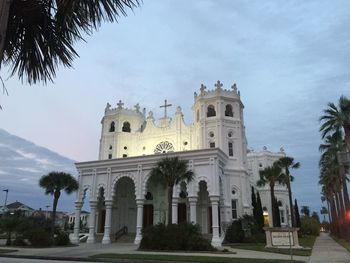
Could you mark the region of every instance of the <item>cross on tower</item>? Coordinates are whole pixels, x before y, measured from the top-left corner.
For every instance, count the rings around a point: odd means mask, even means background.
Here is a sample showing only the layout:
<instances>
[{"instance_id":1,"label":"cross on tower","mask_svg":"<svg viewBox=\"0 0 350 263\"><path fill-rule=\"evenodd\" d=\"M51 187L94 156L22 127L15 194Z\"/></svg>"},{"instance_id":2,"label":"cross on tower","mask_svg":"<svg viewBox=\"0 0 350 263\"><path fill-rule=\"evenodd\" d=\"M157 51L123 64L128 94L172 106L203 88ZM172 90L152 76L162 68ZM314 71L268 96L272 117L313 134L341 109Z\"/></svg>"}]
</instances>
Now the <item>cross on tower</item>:
<instances>
[{"instance_id":1,"label":"cross on tower","mask_svg":"<svg viewBox=\"0 0 350 263\"><path fill-rule=\"evenodd\" d=\"M223 85L219 80L218 80L216 84L215 85L215 86L217 89L221 89Z\"/></svg>"},{"instance_id":2,"label":"cross on tower","mask_svg":"<svg viewBox=\"0 0 350 263\"><path fill-rule=\"evenodd\" d=\"M160 106L160 108L164 108L164 118L167 118L167 107L169 107L173 105L171 104L167 104L167 100L165 100L164 105Z\"/></svg>"},{"instance_id":3,"label":"cross on tower","mask_svg":"<svg viewBox=\"0 0 350 263\"><path fill-rule=\"evenodd\" d=\"M124 104L120 99L118 103L117 102L118 109L122 109Z\"/></svg>"}]
</instances>

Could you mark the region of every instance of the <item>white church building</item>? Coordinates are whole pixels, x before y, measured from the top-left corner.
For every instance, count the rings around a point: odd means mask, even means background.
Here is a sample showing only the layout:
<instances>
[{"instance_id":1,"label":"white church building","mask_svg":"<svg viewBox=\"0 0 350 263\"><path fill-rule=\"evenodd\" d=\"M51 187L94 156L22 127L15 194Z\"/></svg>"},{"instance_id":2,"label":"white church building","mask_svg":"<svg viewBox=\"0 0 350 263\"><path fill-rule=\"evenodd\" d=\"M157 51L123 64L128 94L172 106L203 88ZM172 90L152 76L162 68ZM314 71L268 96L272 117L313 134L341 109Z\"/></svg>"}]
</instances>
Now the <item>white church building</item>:
<instances>
[{"instance_id":1,"label":"white church building","mask_svg":"<svg viewBox=\"0 0 350 263\"><path fill-rule=\"evenodd\" d=\"M91 243L98 242L108 244L114 241L118 232L123 229L135 235L134 243L139 243L142 237L142 228L162 222L167 222L167 200L166 189L149 175L150 171L161 158L175 156L188 161L189 167L196 175L192 182L175 186L172 207L172 223L187 221L200 224L202 233L210 237L213 246L220 246L223 240L225 227L233 220L247 214L252 214L251 197L251 186L255 186L259 176L259 170L271 164L285 154L282 148L280 153L273 153L264 148L262 152L248 151L244 125L243 104L235 84L229 89L224 89L221 82L217 81L213 90L209 90L202 84L198 94L194 92L194 103L192 107L193 123L185 124L181 107L176 108L175 116L171 119L167 114L167 107L173 106L164 101L164 116L157 121L151 111L147 114L144 108L141 112L139 104L130 109L125 107L120 100L114 109L108 102L103 118L99 154L99 160L76 163L76 167L79 173L79 188L75 205L75 221L79 220L83 202L88 200L90 207L89 236L87 242ZM283 223L286 223L286 213L288 201L288 193L285 187L280 186L276 188L276 195L283 205L280 209ZM258 188L266 216L271 215L269 188ZM72 242L79 242L79 224L75 224Z\"/></svg>"}]
</instances>

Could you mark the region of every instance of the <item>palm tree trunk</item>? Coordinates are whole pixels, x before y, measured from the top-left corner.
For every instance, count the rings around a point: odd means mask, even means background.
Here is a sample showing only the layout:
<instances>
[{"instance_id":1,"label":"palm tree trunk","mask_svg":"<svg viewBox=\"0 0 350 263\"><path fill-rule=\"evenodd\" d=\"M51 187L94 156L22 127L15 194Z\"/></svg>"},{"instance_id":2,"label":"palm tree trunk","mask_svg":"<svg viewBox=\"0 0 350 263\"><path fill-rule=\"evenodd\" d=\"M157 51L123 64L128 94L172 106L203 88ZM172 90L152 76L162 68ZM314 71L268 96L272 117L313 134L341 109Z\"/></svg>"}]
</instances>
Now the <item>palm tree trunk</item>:
<instances>
[{"instance_id":1,"label":"palm tree trunk","mask_svg":"<svg viewBox=\"0 0 350 263\"><path fill-rule=\"evenodd\" d=\"M339 198L338 192L336 192L334 193L335 197L335 202L337 210L337 217L341 215L340 201Z\"/></svg>"},{"instance_id":2,"label":"palm tree trunk","mask_svg":"<svg viewBox=\"0 0 350 263\"><path fill-rule=\"evenodd\" d=\"M336 210L335 201L333 197L331 197L330 200L331 214L332 218L332 222L336 221L337 219L337 215Z\"/></svg>"},{"instance_id":3,"label":"palm tree trunk","mask_svg":"<svg viewBox=\"0 0 350 263\"><path fill-rule=\"evenodd\" d=\"M273 225L272 223L273 227L274 227L276 223L276 219L274 211L274 184L270 184L270 191L271 205L272 221Z\"/></svg>"},{"instance_id":4,"label":"palm tree trunk","mask_svg":"<svg viewBox=\"0 0 350 263\"><path fill-rule=\"evenodd\" d=\"M345 140L347 147L348 151L350 151L350 123L349 125L345 125L343 126L345 134Z\"/></svg>"},{"instance_id":5,"label":"palm tree trunk","mask_svg":"<svg viewBox=\"0 0 350 263\"><path fill-rule=\"evenodd\" d=\"M344 200L345 208L346 211L350 210L350 202L348 192L347 186L346 175L345 169L343 165L340 165L339 170L339 174L342 179L341 182L343 192L343 196Z\"/></svg>"},{"instance_id":6,"label":"palm tree trunk","mask_svg":"<svg viewBox=\"0 0 350 263\"><path fill-rule=\"evenodd\" d=\"M288 175L287 183L287 187L289 196L289 202L291 218L291 223L292 227L295 227L296 226L295 221L295 215L293 207L292 196L291 187L290 176Z\"/></svg>"},{"instance_id":7,"label":"palm tree trunk","mask_svg":"<svg viewBox=\"0 0 350 263\"><path fill-rule=\"evenodd\" d=\"M170 186L169 184L168 189L168 225L171 225L172 223L172 207L173 191L173 186Z\"/></svg>"},{"instance_id":8,"label":"palm tree trunk","mask_svg":"<svg viewBox=\"0 0 350 263\"><path fill-rule=\"evenodd\" d=\"M0 2L0 70L3 59L4 53L4 47L8 22L9 15L11 3L12 3L12 0L3 0L1 1Z\"/></svg>"},{"instance_id":9,"label":"palm tree trunk","mask_svg":"<svg viewBox=\"0 0 350 263\"><path fill-rule=\"evenodd\" d=\"M58 200L60 196L60 191L56 191L54 192L53 207L52 216L51 233L51 237L53 241L54 236L54 232L56 216L56 212Z\"/></svg>"},{"instance_id":10,"label":"palm tree trunk","mask_svg":"<svg viewBox=\"0 0 350 263\"><path fill-rule=\"evenodd\" d=\"M330 224L332 221L331 217L330 204L328 198L326 201L327 203L328 214L329 222Z\"/></svg>"}]
</instances>

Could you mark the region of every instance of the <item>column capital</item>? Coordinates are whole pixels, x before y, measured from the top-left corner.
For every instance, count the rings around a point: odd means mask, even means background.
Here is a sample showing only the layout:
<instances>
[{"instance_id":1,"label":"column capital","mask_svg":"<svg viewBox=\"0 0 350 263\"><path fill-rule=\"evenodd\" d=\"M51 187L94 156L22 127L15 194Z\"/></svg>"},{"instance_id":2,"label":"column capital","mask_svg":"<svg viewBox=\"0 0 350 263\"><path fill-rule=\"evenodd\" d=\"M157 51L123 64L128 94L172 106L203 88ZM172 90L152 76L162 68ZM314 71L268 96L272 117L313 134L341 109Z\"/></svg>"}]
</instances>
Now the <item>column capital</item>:
<instances>
[{"instance_id":1,"label":"column capital","mask_svg":"<svg viewBox=\"0 0 350 263\"><path fill-rule=\"evenodd\" d=\"M190 203L194 203L198 201L198 197L196 196L190 196L189 195L188 200Z\"/></svg>"},{"instance_id":2,"label":"column capital","mask_svg":"<svg viewBox=\"0 0 350 263\"><path fill-rule=\"evenodd\" d=\"M220 200L220 196L213 195L215 196L209 196L211 202L219 202Z\"/></svg>"},{"instance_id":3,"label":"column capital","mask_svg":"<svg viewBox=\"0 0 350 263\"><path fill-rule=\"evenodd\" d=\"M144 205L145 200L143 199L136 199L136 205Z\"/></svg>"},{"instance_id":4,"label":"column capital","mask_svg":"<svg viewBox=\"0 0 350 263\"><path fill-rule=\"evenodd\" d=\"M172 199L172 203L178 203L180 198L178 197L173 197Z\"/></svg>"},{"instance_id":5,"label":"column capital","mask_svg":"<svg viewBox=\"0 0 350 263\"><path fill-rule=\"evenodd\" d=\"M105 204L106 208L107 206L111 208L113 204L113 200L105 200Z\"/></svg>"},{"instance_id":6,"label":"column capital","mask_svg":"<svg viewBox=\"0 0 350 263\"><path fill-rule=\"evenodd\" d=\"M95 200L91 200L90 203L90 207L96 207L98 203L99 202Z\"/></svg>"},{"instance_id":7,"label":"column capital","mask_svg":"<svg viewBox=\"0 0 350 263\"><path fill-rule=\"evenodd\" d=\"M82 208L83 204L83 202L81 201L75 201L75 208L79 208L78 209Z\"/></svg>"}]
</instances>

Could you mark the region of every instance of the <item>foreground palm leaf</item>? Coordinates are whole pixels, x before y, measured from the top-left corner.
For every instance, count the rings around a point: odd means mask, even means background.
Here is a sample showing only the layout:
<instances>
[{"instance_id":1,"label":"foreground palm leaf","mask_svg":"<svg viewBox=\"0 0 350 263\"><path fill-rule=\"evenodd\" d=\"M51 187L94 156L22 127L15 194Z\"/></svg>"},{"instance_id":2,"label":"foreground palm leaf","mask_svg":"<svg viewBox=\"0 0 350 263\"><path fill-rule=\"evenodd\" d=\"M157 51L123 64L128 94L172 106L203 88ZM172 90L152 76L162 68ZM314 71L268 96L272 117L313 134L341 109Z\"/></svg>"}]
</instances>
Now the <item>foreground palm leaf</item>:
<instances>
[{"instance_id":1,"label":"foreground palm leaf","mask_svg":"<svg viewBox=\"0 0 350 263\"><path fill-rule=\"evenodd\" d=\"M77 40L83 40L82 34L90 34L99 27L102 22L115 22L119 16L126 16L127 9L132 9L140 4L138 0L29 0L10 0L8 20L4 14L0 13L0 22L1 26L0 31L6 32L1 34L0 43L0 68L3 63L9 66L11 70L11 75L18 73L19 78L31 84L42 82L52 81L55 76L58 66L72 67L72 62L78 55L73 46ZM6 30L2 30L5 26Z\"/></svg>"}]
</instances>

